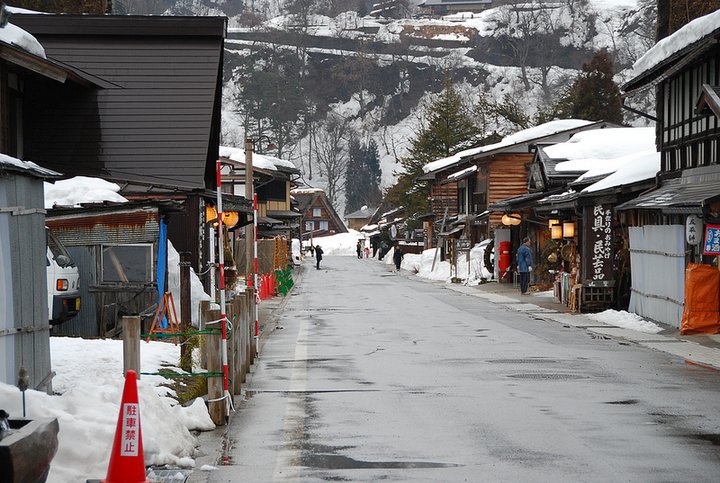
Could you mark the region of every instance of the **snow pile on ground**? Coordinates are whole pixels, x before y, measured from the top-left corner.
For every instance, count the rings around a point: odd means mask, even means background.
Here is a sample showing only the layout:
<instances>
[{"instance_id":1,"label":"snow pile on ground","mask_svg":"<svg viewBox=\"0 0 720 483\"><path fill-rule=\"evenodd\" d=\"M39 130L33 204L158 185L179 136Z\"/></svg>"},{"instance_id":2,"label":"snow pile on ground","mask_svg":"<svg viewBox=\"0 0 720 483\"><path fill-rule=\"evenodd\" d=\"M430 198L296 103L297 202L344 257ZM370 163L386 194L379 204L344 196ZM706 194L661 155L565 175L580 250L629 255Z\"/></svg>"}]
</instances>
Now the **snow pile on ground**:
<instances>
[{"instance_id":1,"label":"snow pile on ground","mask_svg":"<svg viewBox=\"0 0 720 483\"><path fill-rule=\"evenodd\" d=\"M470 252L470 258L469 277L467 257L464 253L459 255L457 265L457 270L447 261L440 261L439 254L435 248L426 250L421 255L413 254L405 254L400 268L409 271L422 278L450 282L453 277L465 280L468 285L476 285L483 279L488 280L492 278L492 274L485 268L483 260L486 248L489 244L489 239L475 245ZM386 263L392 263L394 248L385 257Z\"/></svg>"},{"instance_id":2,"label":"snow pile on ground","mask_svg":"<svg viewBox=\"0 0 720 483\"><path fill-rule=\"evenodd\" d=\"M658 333L664 329L655 324L642 318L636 314L623 311L618 311L610 309L596 314L587 314L587 317L600 322L619 327L646 333Z\"/></svg>"},{"instance_id":3,"label":"snow pile on ground","mask_svg":"<svg viewBox=\"0 0 720 483\"><path fill-rule=\"evenodd\" d=\"M348 233L343 233L321 237L314 237L312 241L313 245L321 247L325 256L357 256L356 248L358 240L364 240L366 235L350 228ZM311 242L305 241L305 246L309 246Z\"/></svg>"},{"instance_id":4,"label":"snow pile on ground","mask_svg":"<svg viewBox=\"0 0 720 483\"><path fill-rule=\"evenodd\" d=\"M51 396L45 393L32 390L26 391L27 418L53 417L58 419L60 427L58 451L52 463L48 482L84 481L89 478L103 478L106 474L117 421L124 382L122 356L122 340L89 340L77 338L50 337L53 370L58 374L53 380L53 389L60 394ZM143 375L138 383L145 461L146 465L175 465L189 467L194 466L193 453L197 441L189 430L206 430L215 428L201 400L186 408L178 405L171 390L160 386L171 382L162 376ZM142 371L152 373L164 366L179 371L175 366L180 357L180 348L171 342L141 342ZM0 400L4 409L13 417L22 417L22 395L16 387L0 383Z\"/></svg>"}]
</instances>

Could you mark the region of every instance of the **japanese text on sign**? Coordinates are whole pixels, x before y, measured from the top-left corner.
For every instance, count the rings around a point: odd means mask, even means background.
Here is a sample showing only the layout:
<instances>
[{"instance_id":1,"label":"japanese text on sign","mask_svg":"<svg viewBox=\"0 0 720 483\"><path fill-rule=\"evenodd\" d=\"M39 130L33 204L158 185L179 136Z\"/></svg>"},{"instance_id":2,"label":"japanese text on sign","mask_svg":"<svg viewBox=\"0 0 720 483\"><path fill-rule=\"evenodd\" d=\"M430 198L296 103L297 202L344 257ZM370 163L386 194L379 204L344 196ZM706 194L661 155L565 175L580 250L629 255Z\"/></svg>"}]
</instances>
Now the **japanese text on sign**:
<instances>
[{"instance_id":1,"label":"japanese text on sign","mask_svg":"<svg viewBox=\"0 0 720 483\"><path fill-rule=\"evenodd\" d=\"M121 443L120 456L137 456L139 445L139 405L136 403L125 403L122 408L122 426Z\"/></svg>"},{"instance_id":2,"label":"japanese text on sign","mask_svg":"<svg viewBox=\"0 0 720 483\"><path fill-rule=\"evenodd\" d=\"M600 205L585 208L585 256L583 261L584 267L584 279L588 282L607 282L613 278L613 266L612 262L613 252L613 233L612 226L613 214L610 206Z\"/></svg>"},{"instance_id":3,"label":"japanese text on sign","mask_svg":"<svg viewBox=\"0 0 720 483\"><path fill-rule=\"evenodd\" d=\"M706 255L720 255L720 225L714 225L708 224L705 228L705 232L703 254Z\"/></svg>"}]
</instances>

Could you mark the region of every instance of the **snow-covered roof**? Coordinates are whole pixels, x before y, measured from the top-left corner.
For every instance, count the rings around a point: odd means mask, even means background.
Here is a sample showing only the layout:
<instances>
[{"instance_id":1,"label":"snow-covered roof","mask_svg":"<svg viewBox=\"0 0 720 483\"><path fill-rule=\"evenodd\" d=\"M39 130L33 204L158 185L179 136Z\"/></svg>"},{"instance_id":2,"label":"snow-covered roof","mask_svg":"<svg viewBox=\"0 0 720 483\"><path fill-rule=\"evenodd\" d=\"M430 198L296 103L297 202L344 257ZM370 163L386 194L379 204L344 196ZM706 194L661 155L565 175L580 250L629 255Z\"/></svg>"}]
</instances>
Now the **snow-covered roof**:
<instances>
[{"instance_id":1,"label":"snow-covered roof","mask_svg":"<svg viewBox=\"0 0 720 483\"><path fill-rule=\"evenodd\" d=\"M315 193L324 192L324 190L320 188L296 188L291 190L291 193L300 195L303 194L311 194Z\"/></svg>"},{"instance_id":2,"label":"snow-covered roof","mask_svg":"<svg viewBox=\"0 0 720 483\"><path fill-rule=\"evenodd\" d=\"M88 203L109 201L114 202L127 202L127 199L118 194L120 188L117 184L98 178L94 178L78 176L70 179L57 181L53 183L44 182L44 204L45 208L51 208L55 206L80 206L81 203Z\"/></svg>"},{"instance_id":3,"label":"snow-covered roof","mask_svg":"<svg viewBox=\"0 0 720 483\"><path fill-rule=\"evenodd\" d=\"M586 172L594 170L596 175L605 174L614 171L615 167L612 160L641 152L655 151L655 128L606 128L608 129L593 130L581 132L574 135L568 141L543 148L546 155L553 159L566 161L556 163L555 170L559 172Z\"/></svg>"},{"instance_id":4,"label":"snow-covered roof","mask_svg":"<svg viewBox=\"0 0 720 483\"><path fill-rule=\"evenodd\" d=\"M654 178L660 169L660 153L653 150L620 157L616 161L617 166L613 173L601 180L585 188L581 193L591 193L608 189L632 184Z\"/></svg>"},{"instance_id":5,"label":"snow-covered roof","mask_svg":"<svg viewBox=\"0 0 720 483\"><path fill-rule=\"evenodd\" d=\"M295 165L290 161L262 154L253 153L252 164L255 167L272 171L276 171L280 168L284 168L297 169ZM244 164L245 162L245 153L244 149L225 146L220 146L219 153L220 157L231 159L233 161Z\"/></svg>"},{"instance_id":6,"label":"snow-covered roof","mask_svg":"<svg viewBox=\"0 0 720 483\"><path fill-rule=\"evenodd\" d=\"M15 46L41 58L46 58L45 50L35 37L30 34L26 31L8 22L4 27L0 27L0 42ZM13 13L18 10L13 10L12 8L6 7L9 12Z\"/></svg>"},{"instance_id":7,"label":"snow-covered roof","mask_svg":"<svg viewBox=\"0 0 720 483\"><path fill-rule=\"evenodd\" d=\"M591 121L572 119L552 121L508 135L500 142L484 146L468 149L457 153L451 156L434 161L427 164L423 167L424 172L427 173L447 167L458 162L463 158L498 149L528 142L533 140L591 124Z\"/></svg>"},{"instance_id":8,"label":"snow-covered roof","mask_svg":"<svg viewBox=\"0 0 720 483\"><path fill-rule=\"evenodd\" d=\"M0 171L4 170L8 170L20 172L25 172L41 177L53 177L60 176L60 173L42 167L30 161L24 161L4 154L0 154Z\"/></svg>"},{"instance_id":9,"label":"snow-covered roof","mask_svg":"<svg viewBox=\"0 0 720 483\"><path fill-rule=\"evenodd\" d=\"M466 175L477 171L478 168L476 164L472 166L452 174L447 177L448 181L451 181L459 179Z\"/></svg>"},{"instance_id":10,"label":"snow-covered roof","mask_svg":"<svg viewBox=\"0 0 720 483\"><path fill-rule=\"evenodd\" d=\"M716 31L720 31L720 9L714 12L693 20L669 36L661 40L651 48L641 57L634 63L631 78L635 78L657 66L674 54L689 46Z\"/></svg>"}]
</instances>

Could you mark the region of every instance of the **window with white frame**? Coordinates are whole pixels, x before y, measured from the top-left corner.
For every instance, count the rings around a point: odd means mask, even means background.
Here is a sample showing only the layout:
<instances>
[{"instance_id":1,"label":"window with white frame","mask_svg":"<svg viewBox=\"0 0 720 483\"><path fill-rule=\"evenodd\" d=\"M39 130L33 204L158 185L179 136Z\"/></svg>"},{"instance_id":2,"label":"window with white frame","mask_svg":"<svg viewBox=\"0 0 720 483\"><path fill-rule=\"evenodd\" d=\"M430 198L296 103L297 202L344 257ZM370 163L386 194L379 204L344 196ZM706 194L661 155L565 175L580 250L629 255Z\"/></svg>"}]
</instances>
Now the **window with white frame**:
<instances>
[{"instance_id":1,"label":"window with white frame","mask_svg":"<svg viewBox=\"0 0 720 483\"><path fill-rule=\"evenodd\" d=\"M314 222L312 221L306 221L305 224L305 231L308 232L313 231L314 229Z\"/></svg>"},{"instance_id":2,"label":"window with white frame","mask_svg":"<svg viewBox=\"0 0 720 483\"><path fill-rule=\"evenodd\" d=\"M319 224L320 225L319 228L321 230L327 231L329 227L328 225L328 221L320 221Z\"/></svg>"},{"instance_id":3,"label":"window with white frame","mask_svg":"<svg viewBox=\"0 0 720 483\"><path fill-rule=\"evenodd\" d=\"M313 217L320 217L321 215L321 208L313 208Z\"/></svg>"},{"instance_id":4,"label":"window with white frame","mask_svg":"<svg viewBox=\"0 0 720 483\"><path fill-rule=\"evenodd\" d=\"M130 245L102 246L101 269L101 283L146 283L154 281L154 275L153 244L128 244Z\"/></svg>"}]
</instances>

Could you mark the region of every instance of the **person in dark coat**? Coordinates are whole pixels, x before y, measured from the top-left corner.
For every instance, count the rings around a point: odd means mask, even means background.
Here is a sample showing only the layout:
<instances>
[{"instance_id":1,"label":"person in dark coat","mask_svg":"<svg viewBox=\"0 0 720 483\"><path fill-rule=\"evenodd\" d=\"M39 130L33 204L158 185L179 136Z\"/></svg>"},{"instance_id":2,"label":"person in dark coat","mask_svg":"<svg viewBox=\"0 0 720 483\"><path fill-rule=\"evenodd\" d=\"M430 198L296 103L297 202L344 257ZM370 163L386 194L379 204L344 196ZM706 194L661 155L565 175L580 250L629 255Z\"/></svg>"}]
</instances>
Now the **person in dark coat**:
<instances>
[{"instance_id":1,"label":"person in dark coat","mask_svg":"<svg viewBox=\"0 0 720 483\"><path fill-rule=\"evenodd\" d=\"M520 275L520 288L521 294L527 293L530 280L530 273L533 268L533 259L531 251L529 247L530 245L530 238L525 237L522 244L517 251L517 259L518 271Z\"/></svg>"},{"instance_id":2,"label":"person in dark coat","mask_svg":"<svg viewBox=\"0 0 720 483\"><path fill-rule=\"evenodd\" d=\"M399 271L401 266L402 259L404 255L404 254L400 248L399 244L395 244L393 256L393 260L397 271Z\"/></svg>"},{"instance_id":3,"label":"person in dark coat","mask_svg":"<svg viewBox=\"0 0 720 483\"><path fill-rule=\"evenodd\" d=\"M315 247L316 267L319 271L320 268L320 263L322 259L323 251L319 244Z\"/></svg>"},{"instance_id":4,"label":"person in dark coat","mask_svg":"<svg viewBox=\"0 0 720 483\"><path fill-rule=\"evenodd\" d=\"M357 258L362 260L363 256L362 242L358 241L356 247Z\"/></svg>"}]
</instances>

